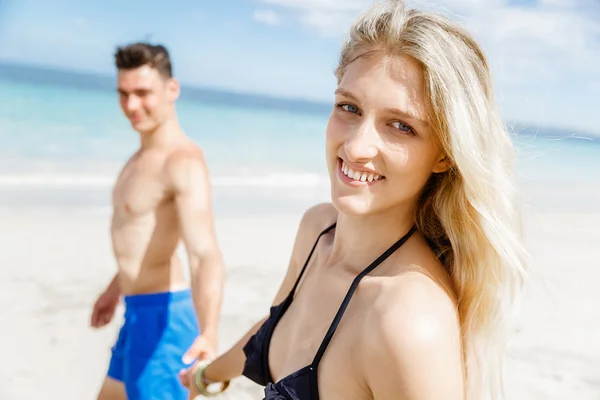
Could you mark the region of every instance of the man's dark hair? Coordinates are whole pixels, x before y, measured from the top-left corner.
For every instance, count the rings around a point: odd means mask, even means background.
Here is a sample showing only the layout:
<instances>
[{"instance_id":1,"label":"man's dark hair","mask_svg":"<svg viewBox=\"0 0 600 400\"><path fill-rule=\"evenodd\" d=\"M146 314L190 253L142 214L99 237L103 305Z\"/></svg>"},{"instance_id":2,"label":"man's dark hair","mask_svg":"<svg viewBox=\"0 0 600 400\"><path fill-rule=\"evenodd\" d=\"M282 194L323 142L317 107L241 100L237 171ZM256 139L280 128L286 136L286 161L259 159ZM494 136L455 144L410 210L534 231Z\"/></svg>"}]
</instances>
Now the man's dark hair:
<instances>
[{"instance_id":1,"label":"man's dark hair","mask_svg":"<svg viewBox=\"0 0 600 400\"><path fill-rule=\"evenodd\" d=\"M154 45L142 42L138 42L117 48L115 55L115 63L118 70L126 70L135 69L147 65L157 70L163 77L169 78L173 77L171 61L167 49L161 45Z\"/></svg>"}]
</instances>

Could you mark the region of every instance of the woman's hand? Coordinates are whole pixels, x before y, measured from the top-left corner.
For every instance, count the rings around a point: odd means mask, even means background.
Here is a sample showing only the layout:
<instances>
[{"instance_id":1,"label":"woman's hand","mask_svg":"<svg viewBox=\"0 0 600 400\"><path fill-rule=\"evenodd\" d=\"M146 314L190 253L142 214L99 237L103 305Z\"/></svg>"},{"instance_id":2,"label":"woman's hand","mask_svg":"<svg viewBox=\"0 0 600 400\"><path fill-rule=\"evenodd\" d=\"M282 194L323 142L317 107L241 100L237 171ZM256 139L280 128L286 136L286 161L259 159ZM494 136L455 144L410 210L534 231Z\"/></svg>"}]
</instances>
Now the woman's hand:
<instances>
[{"instance_id":1,"label":"woman's hand","mask_svg":"<svg viewBox=\"0 0 600 400\"><path fill-rule=\"evenodd\" d=\"M193 376L198 367L198 363L196 361L192 366L186 369L181 370L178 375L181 383L186 387L187 387L190 393L189 395L189 399L192 400L198 395L198 393L193 382Z\"/></svg>"},{"instance_id":2,"label":"woman's hand","mask_svg":"<svg viewBox=\"0 0 600 400\"><path fill-rule=\"evenodd\" d=\"M210 361L200 361L188 368L180 371L179 376L181 383L189 389L189 400L195 399L197 395L203 394L209 396L213 393L217 394L226 390L229 385L229 379L222 383L220 389L217 389L217 392L214 392L214 389L208 390L207 386L212 383L217 383L218 381L207 378L205 374L209 374L213 371L208 369L211 367ZM202 379L202 383L198 382L202 390L199 393L195 380ZM205 369L201 372L197 371L202 368ZM196 377L199 373L202 377Z\"/></svg>"}]
</instances>

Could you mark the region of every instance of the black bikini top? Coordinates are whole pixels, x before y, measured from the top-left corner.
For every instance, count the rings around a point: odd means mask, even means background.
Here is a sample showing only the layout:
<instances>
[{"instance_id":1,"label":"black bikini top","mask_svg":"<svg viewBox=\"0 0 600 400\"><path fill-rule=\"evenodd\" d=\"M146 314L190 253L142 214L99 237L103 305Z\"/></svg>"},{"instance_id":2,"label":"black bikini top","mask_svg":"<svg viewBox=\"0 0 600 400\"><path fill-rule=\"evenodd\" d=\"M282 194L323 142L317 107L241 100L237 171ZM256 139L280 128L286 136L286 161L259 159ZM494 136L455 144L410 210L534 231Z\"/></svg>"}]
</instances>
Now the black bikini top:
<instances>
[{"instance_id":1,"label":"black bikini top","mask_svg":"<svg viewBox=\"0 0 600 400\"><path fill-rule=\"evenodd\" d=\"M265 387L265 400L319 400L317 372L320 361L326 350L357 287L362 278L372 271L406 242L417 228L413 226L409 232L396 242L366 268L354 279L323 340L312 363L285 377L277 382L273 382L268 362L269 350L270 343L275 327L290 305L294 297L297 286L315 250L320 238L334 228L336 224L334 223L319 234L291 291L283 302L270 308L270 315L257 332L250 339L243 349L246 356L243 375L255 382Z\"/></svg>"}]
</instances>

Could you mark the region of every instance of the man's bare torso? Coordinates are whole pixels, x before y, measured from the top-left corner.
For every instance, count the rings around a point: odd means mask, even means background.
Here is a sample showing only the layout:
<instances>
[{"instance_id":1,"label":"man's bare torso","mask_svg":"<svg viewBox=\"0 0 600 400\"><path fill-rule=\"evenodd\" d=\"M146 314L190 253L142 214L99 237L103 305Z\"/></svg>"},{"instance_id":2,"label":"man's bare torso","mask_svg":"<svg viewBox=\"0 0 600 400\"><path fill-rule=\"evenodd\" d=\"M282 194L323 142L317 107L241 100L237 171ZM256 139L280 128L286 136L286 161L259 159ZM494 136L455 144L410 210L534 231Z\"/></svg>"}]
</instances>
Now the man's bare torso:
<instances>
[{"instance_id":1,"label":"man's bare torso","mask_svg":"<svg viewBox=\"0 0 600 400\"><path fill-rule=\"evenodd\" d=\"M175 153L184 150L194 150L194 145L190 142L176 148L140 150L127 162L118 178L113 191L113 217L111 223L111 234L113 249L119 269L119 283L122 294L134 294L159 292L182 289L187 285L180 262L175 253L180 239L179 225L169 177L166 165Z\"/></svg>"}]
</instances>

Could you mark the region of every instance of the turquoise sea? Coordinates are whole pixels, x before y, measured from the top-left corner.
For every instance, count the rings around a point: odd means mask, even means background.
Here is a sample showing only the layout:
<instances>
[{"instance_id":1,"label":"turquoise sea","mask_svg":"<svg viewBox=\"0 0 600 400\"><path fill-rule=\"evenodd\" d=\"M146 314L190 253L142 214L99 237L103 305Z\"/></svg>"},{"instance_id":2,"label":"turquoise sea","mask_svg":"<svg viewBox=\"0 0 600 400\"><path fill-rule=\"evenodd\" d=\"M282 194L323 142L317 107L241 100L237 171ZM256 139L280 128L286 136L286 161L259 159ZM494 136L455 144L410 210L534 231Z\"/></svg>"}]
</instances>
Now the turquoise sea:
<instances>
[{"instance_id":1,"label":"turquoise sea","mask_svg":"<svg viewBox=\"0 0 600 400\"><path fill-rule=\"evenodd\" d=\"M120 112L112 78L0 64L0 206L25 205L39 207L83 207L106 210L109 204L109 190L121 165L138 146L138 137ZM184 87L178 106L179 118L186 132L203 147L209 164L216 210L245 214L254 212L284 210L327 199L328 183L324 161L324 133L331 105L205 90ZM519 151L519 178L530 202L536 207L563 210L600 208L600 132L585 133L564 129L543 128L521 124L514 127L516 144Z\"/></svg>"}]
</instances>

